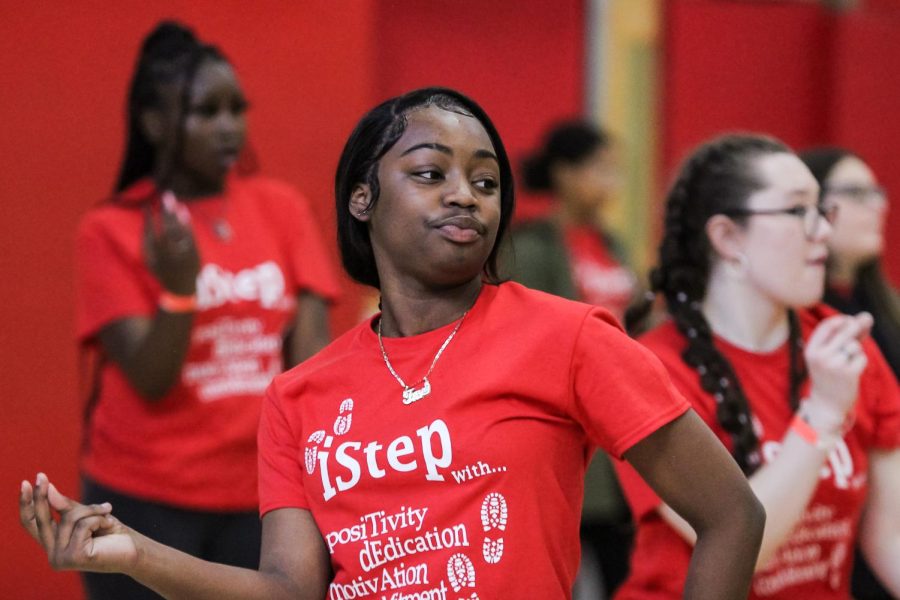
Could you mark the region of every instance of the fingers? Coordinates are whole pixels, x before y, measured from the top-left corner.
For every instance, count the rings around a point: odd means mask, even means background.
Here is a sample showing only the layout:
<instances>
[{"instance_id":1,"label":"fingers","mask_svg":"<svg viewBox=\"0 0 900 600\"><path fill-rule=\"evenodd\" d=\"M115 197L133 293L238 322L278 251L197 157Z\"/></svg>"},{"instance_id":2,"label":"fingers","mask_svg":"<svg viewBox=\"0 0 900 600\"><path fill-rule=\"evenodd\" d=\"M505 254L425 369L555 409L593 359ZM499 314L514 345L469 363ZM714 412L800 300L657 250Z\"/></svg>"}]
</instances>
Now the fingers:
<instances>
[{"instance_id":1,"label":"fingers","mask_svg":"<svg viewBox=\"0 0 900 600\"><path fill-rule=\"evenodd\" d=\"M33 502L33 489L29 481L22 481L20 489L19 503L20 521L22 525L26 530L35 540L41 542L35 520L35 516Z\"/></svg>"},{"instance_id":2,"label":"fingers","mask_svg":"<svg viewBox=\"0 0 900 600\"><path fill-rule=\"evenodd\" d=\"M48 498L51 508L57 511L61 512L71 507L77 503L60 493L53 483L49 483L48 494Z\"/></svg>"},{"instance_id":3,"label":"fingers","mask_svg":"<svg viewBox=\"0 0 900 600\"><path fill-rule=\"evenodd\" d=\"M78 548L83 546L96 532L104 528L109 528L115 526L110 513L113 507L108 503L89 505L77 504L63 515L59 524L56 539L56 548L59 553L55 560L60 561L60 555L73 555Z\"/></svg>"},{"instance_id":4,"label":"fingers","mask_svg":"<svg viewBox=\"0 0 900 600\"><path fill-rule=\"evenodd\" d=\"M50 557L55 553L55 544L56 524L52 516L49 503L47 496L49 486L49 482L45 474L41 473L37 475L33 493L33 501L34 521L37 532L37 539L42 545Z\"/></svg>"},{"instance_id":5,"label":"fingers","mask_svg":"<svg viewBox=\"0 0 900 600\"><path fill-rule=\"evenodd\" d=\"M843 315L831 317L822 322L811 335L807 348L812 357L823 359L843 357L847 359L862 352L860 341L868 335L872 325L872 318L867 312L856 316L847 316Z\"/></svg>"}]
</instances>

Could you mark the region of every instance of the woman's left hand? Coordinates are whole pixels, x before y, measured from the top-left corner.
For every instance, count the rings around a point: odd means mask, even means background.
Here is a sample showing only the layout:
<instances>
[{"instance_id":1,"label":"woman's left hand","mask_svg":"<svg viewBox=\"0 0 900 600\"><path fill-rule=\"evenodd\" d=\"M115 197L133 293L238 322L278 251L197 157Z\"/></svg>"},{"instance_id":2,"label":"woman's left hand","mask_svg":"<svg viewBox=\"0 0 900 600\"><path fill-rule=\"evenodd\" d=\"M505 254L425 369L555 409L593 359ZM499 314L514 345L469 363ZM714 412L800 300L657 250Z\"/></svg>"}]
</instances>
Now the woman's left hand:
<instances>
[{"instance_id":1,"label":"woman's left hand","mask_svg":"<svg viewBox=\"0 0 900 600\"><path fill-rule=\"evenodd\" d=\"M44 474L40 472L33 487L27 480L22 482L19 501L20 522L25 529L45 550L51 567L57 570L78 570L100 572L125 572L137 561L136 533L111 515L112 508L109 503L84 505L68 498L59 492ZM58 521L53 515L54 510L59 516Z\"/></svg>"}]
</instances>

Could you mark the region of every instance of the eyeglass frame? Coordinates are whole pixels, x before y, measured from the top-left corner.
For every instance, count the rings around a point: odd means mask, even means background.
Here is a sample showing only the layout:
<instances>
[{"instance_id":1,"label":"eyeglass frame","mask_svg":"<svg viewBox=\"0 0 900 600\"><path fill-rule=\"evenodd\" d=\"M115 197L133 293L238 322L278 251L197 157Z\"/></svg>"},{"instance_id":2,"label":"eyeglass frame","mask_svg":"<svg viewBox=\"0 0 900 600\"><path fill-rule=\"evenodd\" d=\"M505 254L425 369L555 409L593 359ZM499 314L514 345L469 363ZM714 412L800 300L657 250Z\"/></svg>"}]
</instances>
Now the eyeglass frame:
<instances>
[{"instance_id":1,"label":"eyeglass frame","mask_svg":"<svg viewBox=\"0 0 900 600\"><path fill-rule=\"evenodd\" d=\"M804 228L804 234L807 240L813 239L818 231L820 220L824 218L829 224L833 224L838 212L838 205L831 203L820 202L814 205L800 204L787 208L777 209L765 209L735 208L719 212L725 216L734 217L766 215L788 215L798 217L802 220ZM812 231L807 231L807 213L811 210L815 210L818 216L814 222Z\"/></svg>"},{"instance_id":2,"label":"eyeglass frame","mask_svg":"<svg viewBox=\"0 0 900 600\"><path fill-rule=\"evenodd\" d=\"M820 197L830 194L844 198L856 204L867 205L887 202L887 193L885 188L881 186L844 185L846 186L822 186Z\"/></svg>"}]
</instances>

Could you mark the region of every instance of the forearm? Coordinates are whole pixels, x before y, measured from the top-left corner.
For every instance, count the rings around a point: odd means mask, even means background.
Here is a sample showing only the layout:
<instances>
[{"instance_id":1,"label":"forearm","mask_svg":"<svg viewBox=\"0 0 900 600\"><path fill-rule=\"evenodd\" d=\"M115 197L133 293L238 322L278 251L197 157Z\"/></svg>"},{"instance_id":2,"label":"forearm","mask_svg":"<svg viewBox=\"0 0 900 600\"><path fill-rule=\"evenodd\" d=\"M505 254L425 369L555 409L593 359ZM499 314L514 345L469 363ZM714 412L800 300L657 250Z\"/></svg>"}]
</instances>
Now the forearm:
<instances>
[{"instance_id":1,"label":"forearm","mask_svg":"<svg viewBox=\"0 0 900 600\"><path fill-rule=\"evenodd\" d=\"M828 454L827 450L815 446L790 429L782 440L782 445L777 456L749 478L751 488L766 510L767 521L756 568L763 570L787 539L802 517L820 481L820 472Z\"/></svg>"},{"instance_id":2,"label":"forearm","mask_svg":"<svg viewBox=\"0 0 900 600\"><path fill-rule=\"evenodd\" d=\"M863 548L865 556L870 566L883 586L891 592L892 597L900 598L900 532L895 531L888 535L883 532L878 536L878 541L868 546L864 543Z\"/></svg>"},{"instance_id":3,"label":"forearm","mask_svg":"<svg viewBox=\"0 0 900 600\"><path fill-rule=\"evenodd\" d=\"M900 450L872 451L869 456L869 488L866 508L860 524L859 539L861 548L870 565L880 581L895 597L900 598L900 510Z\"/></svg>"},{"instance_id":4,"label":"forearm","mask_svg":"<svg viewBox=\"0 0 900 600\"><path fill-rule=\"evenodd\" d=\"M141 536L136 564L127 574L169 600L322 600L325 596L325 589L298 589L287 577L274 573L269 573L208 562L173 549Z\"/></svg>"},{"instance_id":5,"label":"forearm","mask_svg":"<svg viewBox=\"0 0 900 600\"><path fill-rule=\"evenodd\" d=\"M298 296L297 315L293 328L286 340L285 347L285 369L289 368L298 364L315 354L330 342L330 331L328 319L328 306L324 299L311 293L303 293Z\"/></svg>"},{"instance_id":6,"label":"forearm","mask_svg":"<svg viewBox=\"0 0 900 600\"><path fill-rule=\"evenodd\" d=\"M754 561L758 550L766 517L753 498L748 498L723 520L699 533L693 552L684 588L684 598L696 599L707 598L711 599L746 598L749 583L752 577Z\"/></svg>"},{"instance_id":7,"label":"forearm","mask_svg":"<svg viewBox=\"0 0 900 600\"><path fill-rule=\"evenodd\" d=\"M172 313L159 309L152 319L129 318L100 332L100 339L107 354L120 368L128 381L141 397L152 402L165 396L178 381L189 348L193 316L192 312Z\"/></svg>"}]
</instances>

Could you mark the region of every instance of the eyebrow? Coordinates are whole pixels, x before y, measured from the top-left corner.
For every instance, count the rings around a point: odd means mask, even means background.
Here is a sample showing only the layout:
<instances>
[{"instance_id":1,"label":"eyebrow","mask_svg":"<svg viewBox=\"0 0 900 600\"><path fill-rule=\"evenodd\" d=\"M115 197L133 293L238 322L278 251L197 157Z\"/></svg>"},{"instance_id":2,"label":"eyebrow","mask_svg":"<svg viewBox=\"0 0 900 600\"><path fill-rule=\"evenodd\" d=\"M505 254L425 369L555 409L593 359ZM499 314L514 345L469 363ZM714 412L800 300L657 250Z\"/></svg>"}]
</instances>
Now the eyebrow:
<instances>
[{"instance_id":1,"label":"eyebrow","mask_svg":"<svg viewBox=\"0 0 900 600\"><path fill-rule=\"evenodd\" d=\"M812 196L814 197L818 196L818 190L814 191L807 189L795 189L787 191L789 196L798 197L796 196L804 197L808 197Z\"/></svg>"},{"instance_id":2,"label":"eyebrow","mask_svg":"<svg viewBox=\"0 0 900 600\"><path fill-rule=\"evenodd\" d=\"M414 145L402 152L401 156L405 156L417 150L424 149L431 149L445 154L449 156L453 156L453 150L449 147L442 144L431 142L427 142ZM499 160L493 152L485 149L479 149L474 152L474 156L477 158L484 158L491 159L499 163Z\"/></svg>"}]
</instances>

